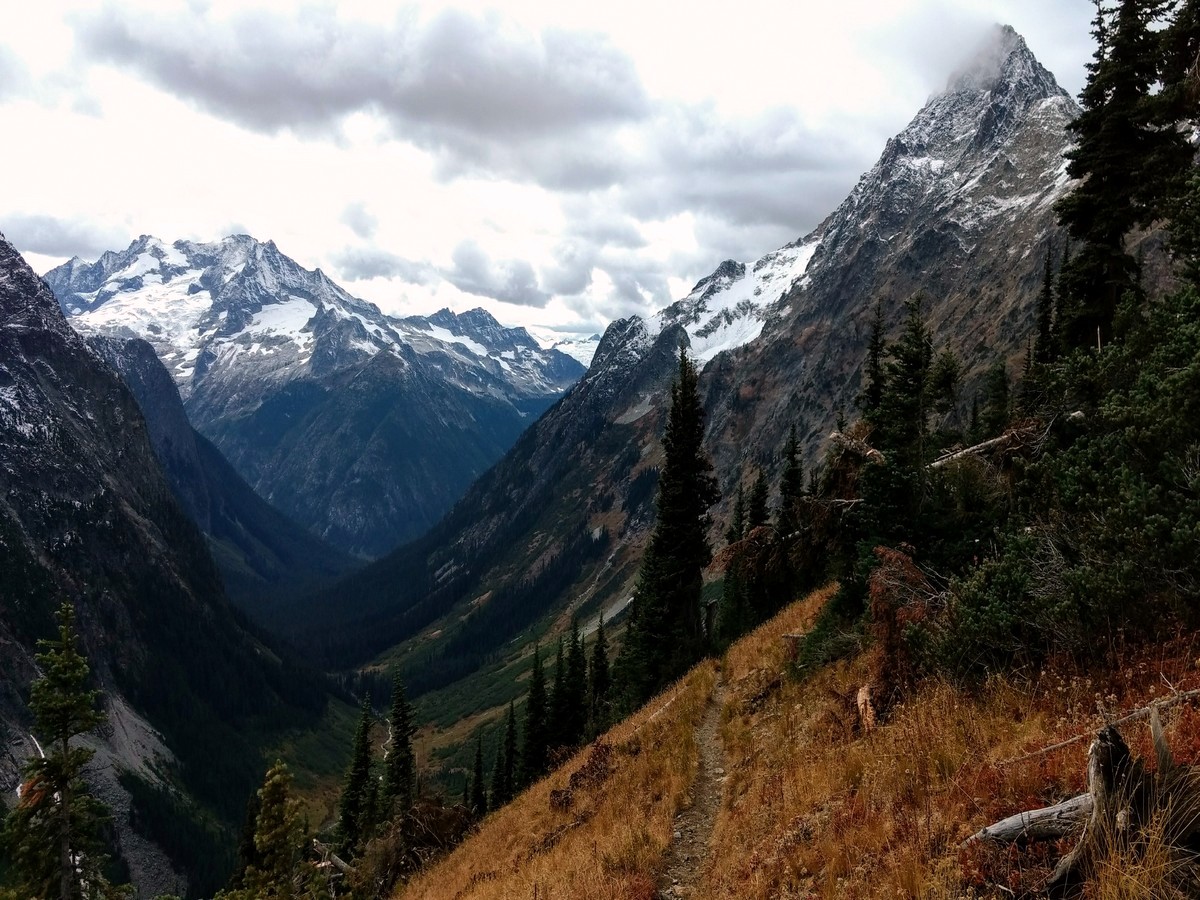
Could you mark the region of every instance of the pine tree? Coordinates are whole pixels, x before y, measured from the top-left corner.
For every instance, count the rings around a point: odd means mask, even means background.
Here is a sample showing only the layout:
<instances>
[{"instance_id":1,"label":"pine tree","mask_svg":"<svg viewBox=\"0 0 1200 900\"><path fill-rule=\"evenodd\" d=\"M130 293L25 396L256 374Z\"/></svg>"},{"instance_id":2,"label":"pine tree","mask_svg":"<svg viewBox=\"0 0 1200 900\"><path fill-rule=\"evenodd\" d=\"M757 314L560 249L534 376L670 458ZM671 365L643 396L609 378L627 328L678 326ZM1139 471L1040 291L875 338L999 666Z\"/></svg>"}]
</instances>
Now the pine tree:
<instances>
[{"instance_id":1,"label":"pine tree","mask_svg":"<svg viewBox=\"0 0 1200 900\"><path fill-rule=\"evenodd\" d=\"M89 896L103 895L109 888L101 873L105 862L99 831L107 816L103 806L90 794L82 772L95 752L71 740L105 722L105 716L97 710L99 692L88 687L89 665L79 650L73 605L65 601L57 611L58 634L54 640L39 640L37 660L43 674L32 686L29 705L34 717L34 731L42 742L44 757L31 760L25 767L25 787L16 808L8 815L5 830L12 879L23 896L70 899L82 897L85 885L95 890Z\"/></svg>"},{"instance_id":2,"label":"pine tree","mask_svg":"<svg viewBox=\"0 0 1200 900\"><path fill-rule=\"evenodd\" d=\"M731 522L725 534L726 542L731 545L743 539L746 529L746 501L744 488L739 481Z\"/></svg>"},{"instance_id":3,"label":"pine tree","mask_svg":"<svg viewBox=\"0 0 1200 900\"><path fill-rule=\"evenodd\" d=\"M658 486L656 525L643 559L634 595L626 637L617 665L625 702L631 709L642 703L697 661L704 651L705 643L700 605L703 569L712 559L708 542L709 508L719 498L711 462L703 450L704 412L699 396L697 371L681 346L678 375L671 389L671 403L664 440L665 459Z\"/></svg>"},{"instance_id":4,"label":"pine tree","mask_svg":"<svg viewBox=\"0 0 1200 900\"><path fill-rule=\"evenodd\" d=\"M780 483L780 503L777 522L779 533L785 538L799 530L800 526L797 506L805 491L805 479L802 459L795 424L790 427L787 443L784 449L784 468Z\"/></svg>"},{"instance_id":5,"label":"pine tree","mask_svg":"<svg viewBox=\"0 0 1200 900\"><path fill-rule=\"evenodd\" d=\"M588 674L588 708L589 714L588 734L594 737L604 732L608 728L610 714L609 707L610 674L609 670L607 640L605 634L603 614L601 614L591 655Z\"/></svg>"},{"instance_id":6,"label":"pine tree","mask_svg":"<svg viewBox=\"0 0 1200 900\"><path fill-rule=\"evenodd\" d=\"M364 696L361 707L360 718L355 734L351 762L339 804L339 823L341 838L340 845L344 852L352 855L357 851L369 828L369 801L371 772L370 733L373 719L369 698Z\"/></svg>"},{"instance_id":7,"label":"pine tree","mask_svg":"<svg viewBox=\"0 0 1200 900\"><path fill-rule=\"evenodd\" d=\"M296 874L301 863L300 850L302 836L301 819L298 802L290 796L291 776L286 765L278 760L267 773L263 786L259 792L260 808L256 822L255 845L258 862L247 870L245 881L249 894L256 898L286 900L296 896Z\"/></svg>"},{"instance_id":8,"label":"pine tree","mask_svg":"<svg viewBox=\"0 0 1200 900\"><path fill-rule=\"evenodd\" d=\"M569 742L567 721L567 709L566 667L563 641L561 636L557 644L553 676L550 691L546 726L547 746L550 749L566 746Z\"/></svg>"},{"instance_id":9,"label":"pine tree","mask_svg":"<svg viewBox=\"0 0 1200 900\"><path fill-rule=\"evenodd\" d=\"M885 358L885 324L882 304L877 303L874 309L867 349L867 356L864 367L864 386L857 399L857 405L865 420L872 423L882 401L886 375L884 366ZM839 422L838 431L845 431L844 422ZM843 417L839 411L839 421Z\"/></svg>"},{"instance_id":10,"label":"pine tree","mask_svg":"<svg viewBox=\"0 0 1200 900\"><path fill-rule=\"evenodd\" d=\"M546 685L539 649L536 645L526 704L518 781L521 788L530 785L544 773L546 767L549 733Z\"/></svg>"},{"instance_id":11,"label":"pine tree","mask_svg":"<svg viewBox=\"0 0 1200 900\"><path fill-rule=\"evenodd\" d=\"M469 800L469 807L476 818L482 818L488 811L487 796L484 784L484 772L482 734L477 737L477 747L474 761L473 776L471 782L471 792Z\"/></svg>"},{"instance_id":12,"label":"pine tree","mask_svg":"<svg viewBox=\"0 0 1200 900\"><path fill-rule=\"evenodd\" d=\"M565 693L565 705L562 732L565 746L574 748L583 740L587 723L587 660L584 645L579 632L578 620L573 618L571 635L566 660Z\"/></svg>"},{"instance_id":13,"label":"pine tree","mask_svg":"<svg viewBox=\"0 0 1200 900\"><path fill-rule=\"evenodd\" d=\"M1002 359L996 361L989 370L984 385L984 404L981 411L979 427L984 438L995 437L1004 432L1009 420L1009 386L1006 363Z\"/></svg>"},{"instance_id":14,"label":"pine tree","mask_svg":"<svg viewBox=\"0 0 1200 900\"><path fill-rule=\"evenodd\" d=\"M747 523L746 527L748 532L754 529L767 524L769 518L768 503L768 486L764 474L760 471L752 487L747 504Z\"/></svg>"},{"instance_id":15,"label":"pine tree","mask_svg":"<svg viewBox=\"0 0 1200 900\"><path fill-rule=\"evenodd\" d=\"M492 773L489 804L491 809L498 809L508 802L510 794L505 785L504 774L506 763L503 744L497 747L497 751Z\"/></svg>"},{"instance_id":16,"label":"pine tree","mask_svg":"<svg viewBox=\"0 0 1200 900\"><path fill-rule=\"evenodd\" d=\"M237 865L229 883L230 889L244 888L246 875L250 868L261 865L255 844L258 817L261 809L261 799L259 791L253 791L248 801L237 853Z\"/></svg>"},{"instance_id":17,"label":"pine tree","mask_svg":"<svg viewBox=\"0 0 1200 900\"><path fill-rule=\"evenodd\" d=\"M1156 120L1159 105L1152 95L1161 68L1161 45L1154 32L1168 5L1166 0L1123 0L1110 12L1098 1L1092 31L1097 46L1080 99L1083 112L1068 126L1076 143L1067 153L1069 174L1076 180L1074 189L1057 204L1060 221L1081 246L1063 273L1057 329L1063 349L1091 346L1112 339L1114 318L1119 301L1127 291L1140 296L1138 265L1123 247L1126 236L1136 227L1148 225L1166 212L1170 161L1181 159L1183 136Z\"/></svg>"},{"instance_id":18,"label":"pine tree","mask_svg":"<svg viewBox=\"0 0 1200 900\"><path fill-rule=\"evenodd\" d=\"M1054 310L1054 280L1052 268L1052 247L1047 252L1044 267L1043 285L1037 299L1036 312L1036 334L1033 354L1033 358L1036 362L1044 364L1051 362L1055 355L1055 343L1053 330Z\"/></svg>"},{"instance_id":19,"label":"pine tree","mask_svg":"<svg viewBox=\"0 0 1200 900\"><path fill-rule=\"evenodd\" d=\"M397 814L404 815L412 808L414 796L415 761L412 743L412 737L415 731L412 708L407 699L403 681L398 671L393 674L391 705L389 720L389 747L385 761L381 802L381 818L386 820Z\"/></svg>"}]
</instances>

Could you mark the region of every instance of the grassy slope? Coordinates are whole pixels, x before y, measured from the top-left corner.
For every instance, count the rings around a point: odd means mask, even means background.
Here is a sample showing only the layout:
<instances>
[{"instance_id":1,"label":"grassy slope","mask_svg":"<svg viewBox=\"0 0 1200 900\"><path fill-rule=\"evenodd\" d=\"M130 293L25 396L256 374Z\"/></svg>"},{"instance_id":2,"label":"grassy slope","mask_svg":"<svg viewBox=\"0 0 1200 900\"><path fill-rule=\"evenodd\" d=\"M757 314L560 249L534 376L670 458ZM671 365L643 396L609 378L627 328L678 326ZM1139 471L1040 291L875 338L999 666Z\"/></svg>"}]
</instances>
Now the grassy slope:
<instances>
[{"instance_id":1,"label":"grassy slope","mask_svg":"<svg viewBox=\"0 0 1200 900\"><path fill-rule=\"evenodd\" d=\"M1061 848L960 851L959 844L980 827L1019 810L1053 803L1082 790L1087 740L1013 764L1005 761L1100 727L1097 703L1115 715L1169 692L1164 681L1186 690L1200 678L1195 638L1126 654L1120 670L1085 671L1064 663L1045 672L995 678L971 691L936 680L921 684L885 725L866 735L858 732L854 695L867 676L866 659L845 660L798 678L789 677L785 634L806 630L830 591L823 591L795 604L729 650L721 668L728 684L722 721L728 774L708 860L694 896L707 898L853 897L1010 897L1028 891L1048 872ZM676 812L684 805L698 764L694 734L717 671L708 662L607 736L617 771L597 789L576 791L571 809L557 812L550 805L550 790L564 788L589 757L587 750L482 824L477 834L397 896L405 900L517 897L653 897ZM1179 762L1200 759L1200 712L1180 706L1167 715L1167 733ZM1113 865L1089 897L1153 896L1152 874ZM1130 725L1124 735L1137 755L1150 756L1146 726Z\"/></svg>"}]
</instances>

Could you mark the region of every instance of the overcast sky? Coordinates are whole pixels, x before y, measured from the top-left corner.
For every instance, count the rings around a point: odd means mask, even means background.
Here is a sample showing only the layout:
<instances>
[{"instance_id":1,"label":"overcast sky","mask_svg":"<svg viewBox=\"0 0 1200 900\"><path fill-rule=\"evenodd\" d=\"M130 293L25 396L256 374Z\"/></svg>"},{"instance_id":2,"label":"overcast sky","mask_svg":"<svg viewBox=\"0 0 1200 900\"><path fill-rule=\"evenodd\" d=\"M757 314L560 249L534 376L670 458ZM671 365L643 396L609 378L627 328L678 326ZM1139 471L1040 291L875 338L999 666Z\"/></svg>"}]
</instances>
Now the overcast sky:
<instances>
[{"instance_id":1,"label":"overcast sky","mask_svg":"<svg viewBox=\"0 0 1200 900\"><path fill-rule=\"evenodd\" d=\"M483 306L504 322L587 334L621 315L652 312L683 295L725 258L749 261L808 232L828 214L994 22L1012 24L1067 90L1078 94L1090 52L1091 0L779 0L660 2L656 0L511 0L402 3L358 0L337 3L39 0L6 17L0 33L1 230L42 272L75 254L89 260L146 232L164 239L212 240L240 231L271 240L306 268L321 267L347 289L396 314Z\"/></svg>"}]
</instances>

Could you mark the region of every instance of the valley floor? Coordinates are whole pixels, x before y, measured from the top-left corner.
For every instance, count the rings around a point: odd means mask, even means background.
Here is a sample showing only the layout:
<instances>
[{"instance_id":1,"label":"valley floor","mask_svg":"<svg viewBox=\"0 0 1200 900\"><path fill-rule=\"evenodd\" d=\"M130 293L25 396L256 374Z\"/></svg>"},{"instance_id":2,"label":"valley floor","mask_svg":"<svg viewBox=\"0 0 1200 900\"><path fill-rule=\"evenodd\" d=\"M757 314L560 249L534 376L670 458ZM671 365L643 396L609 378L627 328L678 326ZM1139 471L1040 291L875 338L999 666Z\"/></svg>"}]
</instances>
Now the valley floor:
<instances>
[{"instance_id":1,"label":"valley floor","mask_svg":"<svg viewBox=\"0 0 1200 900\"><path fill-rule=\"evenodd\" d=\"M833 592L827 588L797 603L731 648L721 663L704 664L508 806L488 817L473 837L397 895L404 900L455 898L777 898L1012 897L1034 892L1068 845L961 849L961 843L978 829L1015 812L1048 805L1083 791L1088 738L1106 719L1200 682L1194 637L1126 654L1120 671L1086 671L1065 663L1037 672L998 676L969 689L936 680L918 686L880 727L863 734L854 698L868 675L865 656L794 677L786 635L804 632ZM1157 897L1153 872L1126 865L1101 866L1089 897ZM1179 763L1200 759L1200 710L1179 703L1166 715L1166 733ZM1153 759L1148 728L1130 723L1123 734L1136 755ZM1031 753L1073 737L1081 739L1050 752Z\"/></svg>"}]
</instances>

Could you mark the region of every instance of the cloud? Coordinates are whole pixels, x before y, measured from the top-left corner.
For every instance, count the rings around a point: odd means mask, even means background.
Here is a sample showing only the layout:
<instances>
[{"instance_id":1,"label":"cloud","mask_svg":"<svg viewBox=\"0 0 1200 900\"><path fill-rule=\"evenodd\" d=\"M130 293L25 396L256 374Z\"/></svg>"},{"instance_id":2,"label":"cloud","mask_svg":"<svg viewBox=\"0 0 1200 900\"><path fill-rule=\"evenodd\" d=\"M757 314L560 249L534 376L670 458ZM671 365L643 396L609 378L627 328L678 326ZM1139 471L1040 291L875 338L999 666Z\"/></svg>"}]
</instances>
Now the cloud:
<instances>
[{"instance_id":1,"label":"cloud","mask_svg":"<svg viewBox=\"0 0 1200 900\"><path fill-rule=\"evenodd\" d=\"M75 21L78 46L87 57L136 72L150 82L218 116L260 132L336 133L344 117L362 111L381 113L398 134L426 147L469 145L476 139L532 139L641 117L647 103L632 61L601 34L553 29L534 34L495 13L477 17L451 8L422 21L412 10L401 13L389 27L346 21L331 8L307 8L301 16L256 10L217 20L200 4L173 17L144 15L111 4Z\"/></svg>"},{"instance_id":2,"label":"cloud","mask_svg":"<svg viewBox=\"0 0 1200 900\"><path fill-rule=\"evenodd\" d=\"M23 64L9 48L0 44L0 100L24 93L29 85L29 73Z\"/></svg>"},{"instance_id":3,"label":"cloud","mask_svg":"<svg viewBox=\"0 0 1200 900\"><path fill-rule=\"evenodd\" d=\"M9 213L0 220L0 229L19 250L53 256L71 257L78 256L88 259L95 259L105 251L124 246L130 241L126 230L82 219L70 220L39 214Z\"/></svg>"},{"instance_id":4,"label":"cloud","mask_svg":"<svg viewBox=\"0 0 1200 900\"><path fill-rule=\"evenodd\" d=\"M453 266L442 273L445 278L462 291L475 295L513 304L542 308L550 301L550 295L540 289L535 271L527 261L519 260L493 261L478 243L472 240L465 240L457 246L452 256Z\"/></svg>"},{"instance_id":5,"label":"cloud","mask_svg":"<svg viewBox=\"0 0 1200 900\"><path fill-rule=\"evenodd\" d=\"M358 201L347 205L343 211L341 221L345 224L359 237L368 240L374 236L378 227L378 219L367 210L364 202Z\"/></svg>"},{"instance_id":6,"label":"cloud","mask_svg":"<svg viewBox=\"0 0 1200 900\"><path fill-rule=\"evenodd\" d=\"M433 283L437 280L436 270L427 263L410 260L374 247L348 247L332 255L332 261L340 277L348 281L358 281L379 278L397 278L407 283L425 285Z\"/></svg>"}]
</instances>

